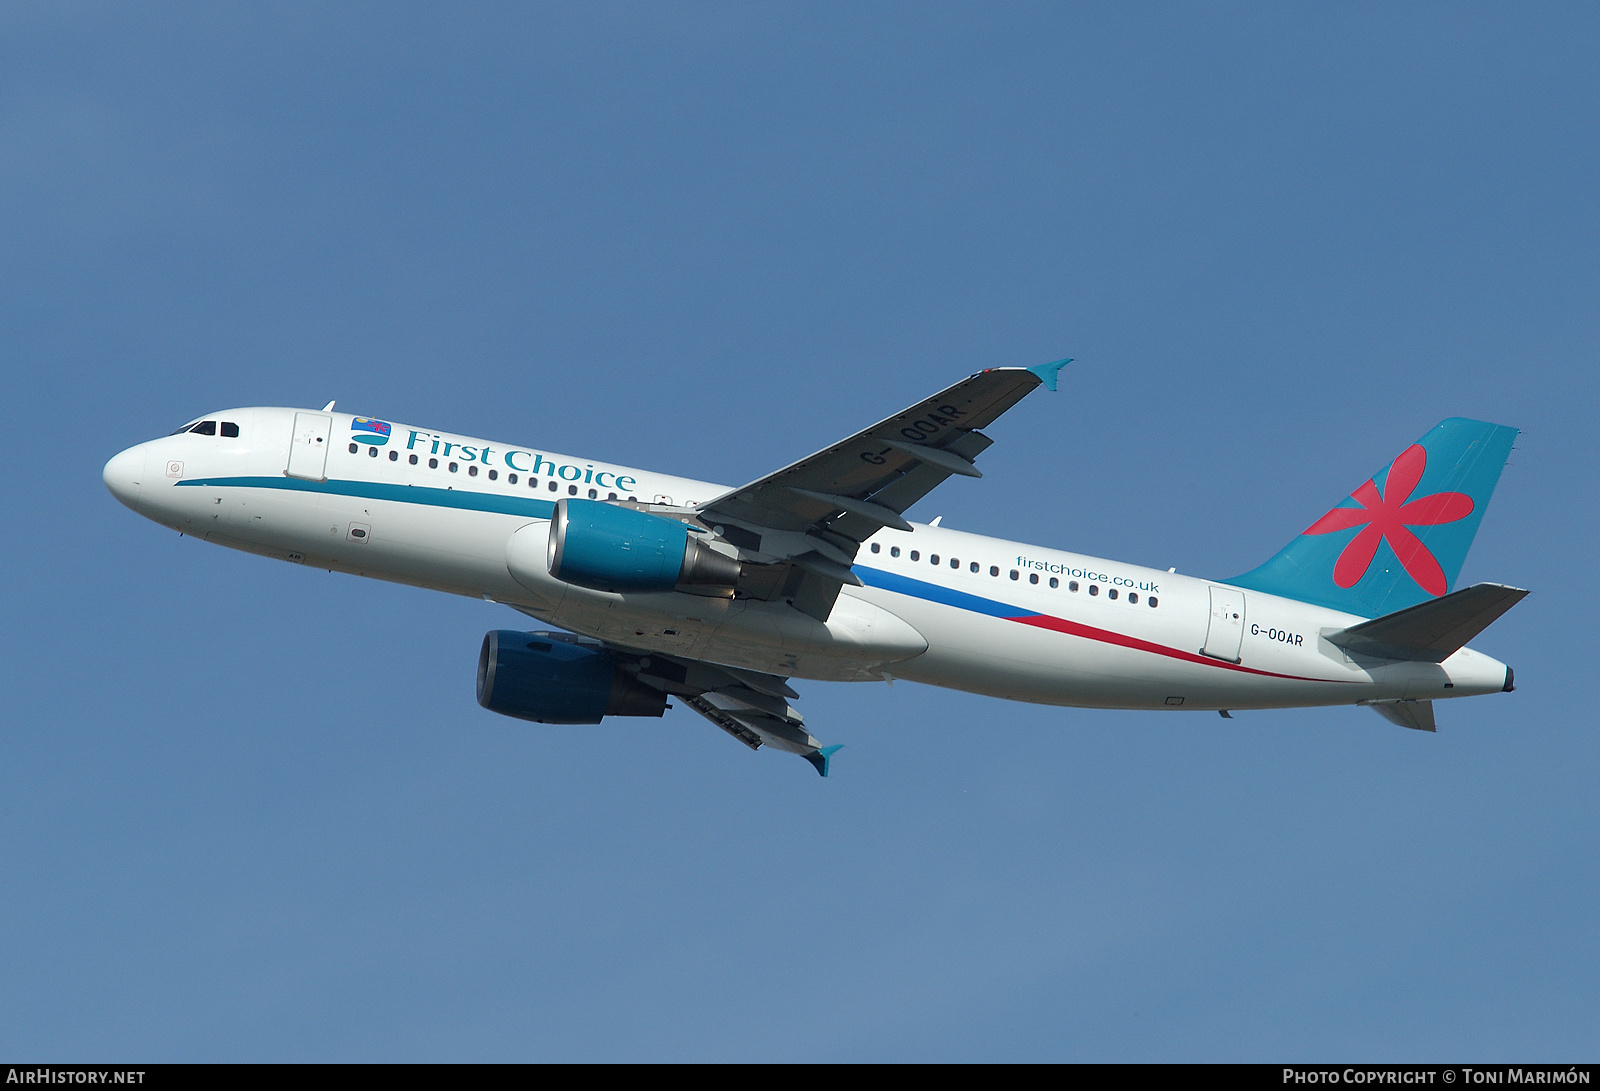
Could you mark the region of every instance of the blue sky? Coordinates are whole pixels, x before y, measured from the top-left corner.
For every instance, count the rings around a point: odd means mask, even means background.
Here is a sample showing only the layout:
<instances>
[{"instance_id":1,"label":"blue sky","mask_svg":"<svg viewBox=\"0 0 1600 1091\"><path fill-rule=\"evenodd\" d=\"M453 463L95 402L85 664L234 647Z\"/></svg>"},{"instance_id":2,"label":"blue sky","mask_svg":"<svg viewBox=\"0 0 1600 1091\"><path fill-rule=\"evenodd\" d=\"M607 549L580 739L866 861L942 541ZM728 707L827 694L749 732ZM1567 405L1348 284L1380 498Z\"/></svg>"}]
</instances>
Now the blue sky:
<instances>
[{"instance_id":1,"label":"blue sky","mask_svg":"<svg viewBox=\"0 0 1600 1091\"><path fill-rule=\"evenodd\" d=\"M616 5L11 5L0 9L0 327L12 463L0 662L0 1054L41 1059L1593 1060L1600 1039L1594 589L1600 19L1584 5ZM517 616L488 604L273 563L178 537L118 506L99 482L108 456L211 409L251 404L322 405L724 482L756 478L985 366L1035 364L1070 354L1078 362L996 425L982 481L952 480L911 512L960 528L1220 578L1252 568L1444 416L1471 415L1524 429L1462 574L1535 592L1476 643L1517 668L1517 693L1441 704L1437 737L1403 731L1360 709L1175 715L1036 708L918 686L803 685L802 709L820 737L845 744L826 783L791 757L746 751L687 711L589 728L544 728L490 715L472 701L478 640Z\"/></svg>"}]
</instances>

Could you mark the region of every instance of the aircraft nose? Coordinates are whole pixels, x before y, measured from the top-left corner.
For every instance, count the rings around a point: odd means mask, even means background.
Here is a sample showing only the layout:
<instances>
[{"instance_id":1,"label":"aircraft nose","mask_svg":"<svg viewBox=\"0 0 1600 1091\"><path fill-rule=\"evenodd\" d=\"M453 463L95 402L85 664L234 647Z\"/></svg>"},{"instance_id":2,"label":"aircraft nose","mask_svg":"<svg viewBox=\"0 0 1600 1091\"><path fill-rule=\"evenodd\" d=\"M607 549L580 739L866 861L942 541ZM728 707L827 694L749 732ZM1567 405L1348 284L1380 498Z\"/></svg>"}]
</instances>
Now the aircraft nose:
<instances>
[{"instance_id":1,"label":"aircraft nose","mask_svg":"<svg viewBox=\"0 0 1600 1091\"><path fill-rule=\"evenodd\" d=\"M103 468L103 479L108 489L117 500L132 509L137 510L145 461L145 448L141 445L127 449L112 457Z\"/></svg>"}]
</instances>

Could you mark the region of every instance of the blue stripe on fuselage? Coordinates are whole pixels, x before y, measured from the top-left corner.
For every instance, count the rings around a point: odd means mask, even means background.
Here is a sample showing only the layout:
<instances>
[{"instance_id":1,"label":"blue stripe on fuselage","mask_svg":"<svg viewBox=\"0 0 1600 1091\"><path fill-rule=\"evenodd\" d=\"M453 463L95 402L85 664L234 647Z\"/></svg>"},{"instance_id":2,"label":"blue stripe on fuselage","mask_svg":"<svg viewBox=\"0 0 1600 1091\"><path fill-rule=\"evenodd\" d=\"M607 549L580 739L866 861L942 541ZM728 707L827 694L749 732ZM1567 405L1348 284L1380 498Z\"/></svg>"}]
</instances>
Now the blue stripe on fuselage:
<instances>
[{"instance_id":1,"label":"blue stripe on fuselage","mask_svg":"<svg viewBox=\"0 0 1600 1091\"><path fill-rule=\"evenodd\" d=\"M547 520L553 517L555 503L547 500L507 496L482 492L373 482L340 480L313 481L284 477L228 477L177 481L179 486L200 486L261 488L353 497L513 515Z\"/></svg>"},{"instance_id":2,"label":"blue stripe on fuselage","mask_svg":"<svg viewBox=\"0 0 1600 1091\"><path fill-rule=\"evenodd\" d=\"M1007 619L1037 616L1037 612L1016 607L928 582L857 564L851 569L865 585L990 616Z\"/></svg>"}]
</instances>

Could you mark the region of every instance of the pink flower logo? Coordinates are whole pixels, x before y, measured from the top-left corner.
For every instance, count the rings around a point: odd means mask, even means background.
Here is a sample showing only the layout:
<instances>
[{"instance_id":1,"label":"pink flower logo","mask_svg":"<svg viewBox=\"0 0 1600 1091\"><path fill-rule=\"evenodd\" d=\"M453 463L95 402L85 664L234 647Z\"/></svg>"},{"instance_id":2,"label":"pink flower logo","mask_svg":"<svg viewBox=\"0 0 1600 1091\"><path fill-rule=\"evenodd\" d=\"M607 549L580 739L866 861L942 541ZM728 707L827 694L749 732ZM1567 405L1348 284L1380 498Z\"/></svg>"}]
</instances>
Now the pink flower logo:
<instances>
[{"instance_id":1,"label":"pink flower logo","mask_svg":"<svg viewBox=\"0 0 1600 1091\"><path fill-rule=\"evenodd\" d=\"M1340 588L1350 588L1362 580L1377 552L1380 541L1387 541L1406 571L1429 595L1445 595L1449 584L1437 559L1408 527L1437 525L1457 521L1471 514L1475 507L1471 496L1457 492L1436 493L1407 502L1426 469L1427 451L1415 443L1393 460L1387 476L1384 496L1370 479L1351 494L1360 508L1336 507L1303 532L1308 535L1322 535L1366 524L1341 552L1334 567L1334 581Z\"/></svg>"}]
</instances>

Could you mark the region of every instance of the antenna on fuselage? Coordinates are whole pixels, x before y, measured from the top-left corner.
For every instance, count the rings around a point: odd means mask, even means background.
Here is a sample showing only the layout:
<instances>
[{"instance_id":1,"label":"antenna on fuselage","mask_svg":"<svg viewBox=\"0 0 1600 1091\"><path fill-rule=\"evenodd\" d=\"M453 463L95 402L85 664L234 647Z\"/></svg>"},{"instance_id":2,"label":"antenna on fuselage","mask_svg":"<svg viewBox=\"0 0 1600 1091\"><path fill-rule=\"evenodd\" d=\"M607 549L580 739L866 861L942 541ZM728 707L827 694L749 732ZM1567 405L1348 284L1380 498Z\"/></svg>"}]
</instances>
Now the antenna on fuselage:
<instances>
[{"instance_id":1,"label":"antenna on fuselage","mask_svg":"<svg viewBox=\"0 0 1600 1091\"><path fill-rule=\"evenodd\" d=\"M331 400L323 407L322 412L331 412L334 408L337 399Z\"/></svg>"}]
</instances>

